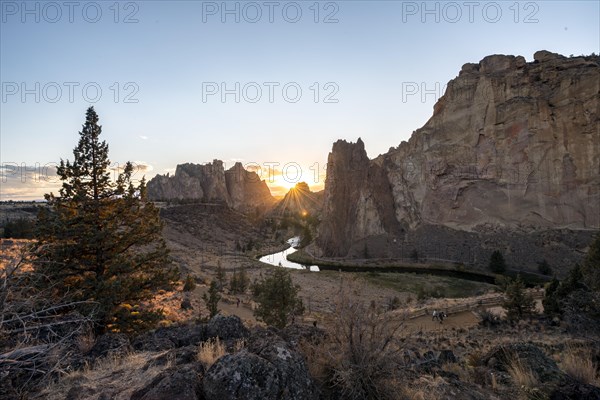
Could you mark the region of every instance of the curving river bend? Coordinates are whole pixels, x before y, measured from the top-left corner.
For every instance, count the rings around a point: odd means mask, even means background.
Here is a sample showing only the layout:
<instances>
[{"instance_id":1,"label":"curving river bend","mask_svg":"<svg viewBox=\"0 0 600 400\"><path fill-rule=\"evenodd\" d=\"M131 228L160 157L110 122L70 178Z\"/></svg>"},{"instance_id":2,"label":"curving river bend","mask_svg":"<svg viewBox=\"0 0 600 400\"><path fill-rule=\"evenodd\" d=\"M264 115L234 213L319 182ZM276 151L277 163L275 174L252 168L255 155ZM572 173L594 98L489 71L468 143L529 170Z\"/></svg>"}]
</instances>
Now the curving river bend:
<instances>
[{"instance_id":1,"label":"curving river bend","mask_svg":"<svg viewBox=\"0 0 600 400\"><path fill-rule=\"evenodd\" d=\"M287 240L290 245L290 247L280 252L275 253L264 256L259 259L262 262L281 267L297 269L315 271L319 271L319 267L315 265L309 266L293 262L287 260L287 255L291 254L297 251L296 247L300 244L300 237L294 237Z\"/></svg>"}]
</instances>

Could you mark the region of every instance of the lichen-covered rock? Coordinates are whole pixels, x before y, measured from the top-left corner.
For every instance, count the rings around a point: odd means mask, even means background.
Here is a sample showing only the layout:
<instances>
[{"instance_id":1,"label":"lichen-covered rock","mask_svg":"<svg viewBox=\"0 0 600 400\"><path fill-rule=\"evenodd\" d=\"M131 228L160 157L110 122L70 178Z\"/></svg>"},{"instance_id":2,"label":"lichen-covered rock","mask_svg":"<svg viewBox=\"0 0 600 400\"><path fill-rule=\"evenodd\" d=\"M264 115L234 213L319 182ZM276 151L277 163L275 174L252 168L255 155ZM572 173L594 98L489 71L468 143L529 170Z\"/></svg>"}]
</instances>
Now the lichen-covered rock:
<instances>
[{"instance_id":1,"label":"lichen-covered rock","mask_svg":"<svg viewBox=\"0 0 600 400\"><path fill-rule=\"evenodd\" d=\"M222 400L235 399L253 400L272 399L292 399L297 400L318 398L318 393L315 385L309 374L303 358L282 339L272 332L268 331L259 331L250 338L248 347L240 352L222 357L206 372L203 381L204 396L208 399L218 399Z\"/></svg>"},{"instance_id":2,"label":"lichen-covered rock","mask_svg":"<svg viewBox=\"0 0 600 400\"><path fill-rule=\"evenodd\" d=\"M558 365L539 348L534 345L526 343L512 343L510 344L496 346L483 356L482 363L490 365L489 360L496 360L493 364L495 369L500 371L507 372L510 366L514 363L518 361L522 367L533 372L542 384L558 384L566 379L566 375L559 369Z\"/></svg>"},{"instance_id":3,"label":"lichen-covered rock","mask_svg":"<svg viewBox=\"0 0 600 400\"><path fill-rule=\"evenodd\" d=\"M197 345L209 337L206 324L187 324L185 325L175 326L160 328L150 332L147 332L133 339L132 344L136 350L145 351L158 351L167 350L175 348L193 345Z\"/></svg>"},{"instance_id":4,"label":"lichen-covered rock","mask_svg":"<svg viewBox=\"0 0 600 400\"><path fill-rule=\"evenodd\" d=\"M292 324L287 326L282 330L280 332L280 336L293 346L297 346L301 341L305 341L310 343L317 344L321 342L325 339L326 335L326 331L324 329L314 326L309 326L302 324Z\"/></svg>"},{"instance_id":5,"label":"lichen-covered rock","mask_svg":"<svg viewBox=\"0 0 600 400\"><path fill-rule=\"evenodd\" d=\"M280 391L281 383L276 367L263 358L244 350L237 353L223 356L208 370L203 379L203 386L204 394L207 399L220 399L225 400L232 399L259 400L280 398Z\"/></svg>"},{"instance_id":6,"label":"lichen-covered rock","mask_svg":"<svg viewBox=\"0 0 600 400\"><path fill-rule=\"evenodd\" d=\"M258 330L252 337L247 347L249 351L268 361L277 368L281 380L282 392L286 394L285 398L296 399L307 399L314 398L317 393L316 388L307 368L304 358L285 341L273 332L268 330Z\"/></svg>"},{"instance_id":7,"label":"lichen-covered rock","mask_svg":"<svg viewBox=\"0 0 600 400\"><path fill-rule=\"evenodd\" d=\"M126 334L118 333L106 333L97 338L94 345L86 355L87 357L92 359L115 355L123 355L131 351L132 347L129 339Z\"/></svg>"},{"instance_id":8,"label":"lichen-covered rock","mask_svg":"<svg viewBox=\"0 0 600 400\"><path fill-rule=\"evenodd\" d=\"M222 340L239 339L247 337L249 333L248 329L243 324L240 318L234 315L226 316L221 314L217 314L208 322L207 331L209 337L218 337Z\"/></svg>"},{"instance_id":9,"label":"lichen-covered rock","mask_svg":"<svg viewBox=\"0 0 600 400\"><path fill-rule=\"evenodd\" d=\"M600 400L600 387L576 382L569 382L554 389L550 394L548 398L550 400Z\"/></svg>"},{"instance_id":10,"label":"lichen-covered rock","mask_svg":"<svg viewBox=\"0 0 600 400\"><path fill-rule=\"evenodd\" d=\"M197 362L198 350L198 346L191 345L183 347L175 348L158 354L158 356L154 357L147 362L143 368L144 371L152 367L157 367L164 366L168 364L173 365L183 365Z\"/></svg>"},{"instance_id":11,"label":"lichen-covered rock","mask_svg":"<svg viewBox=\"0 0 600 400\"><path fill-rule=\"evenodd\" d=\"M204 370L200 362L167 369L158 374L152 381L142 388L135 391L131 396L131 400L162 400L166 399L189 400L197 400L202 398L202 382L201 378Z\"/></svg>"}]
</instances>

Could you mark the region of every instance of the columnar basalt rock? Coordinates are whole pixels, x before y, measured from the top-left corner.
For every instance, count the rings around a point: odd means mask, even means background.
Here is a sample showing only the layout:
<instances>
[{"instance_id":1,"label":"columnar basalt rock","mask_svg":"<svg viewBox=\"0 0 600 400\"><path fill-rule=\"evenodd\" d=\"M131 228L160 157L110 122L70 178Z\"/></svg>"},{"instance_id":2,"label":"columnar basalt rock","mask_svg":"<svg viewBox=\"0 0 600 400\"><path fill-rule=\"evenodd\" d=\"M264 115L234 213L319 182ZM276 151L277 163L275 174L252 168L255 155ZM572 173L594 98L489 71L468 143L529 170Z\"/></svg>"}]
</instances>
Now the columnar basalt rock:
<instances>
[{"instance_id":1,"label":"columnar basalt rock","mask_svg":"<svg viewBox=\"0 0 600 400\"><path fill-rule=\"evenodd\" d=\"M545 51L535 53L533 62L527 63L523 57L496 55L486 57L477 64L465 64L457 77L449 82L445 93L434 106L433 117L406 142L373 160L368 160L362 139L356 143L336 142L329 156L323 217L317 241L322 254L329 256L353 256L365 246L377 247L374 256L393 255L401 244L421 248L418 242L430 229L453 236L455 232L470 243L471 251L476 253L485 247L485 240L505 241L511 252L510 236L527 238L533 232L562 229L584 231L600 229L600 56L568 58ZM552 244L541 241L530 257L543 257L546 248ZM562 252L563 258L554 262L566 265L577 257ZM472 262L474 257L468 257L454 261Z\"/></svg>"}]
</instances>

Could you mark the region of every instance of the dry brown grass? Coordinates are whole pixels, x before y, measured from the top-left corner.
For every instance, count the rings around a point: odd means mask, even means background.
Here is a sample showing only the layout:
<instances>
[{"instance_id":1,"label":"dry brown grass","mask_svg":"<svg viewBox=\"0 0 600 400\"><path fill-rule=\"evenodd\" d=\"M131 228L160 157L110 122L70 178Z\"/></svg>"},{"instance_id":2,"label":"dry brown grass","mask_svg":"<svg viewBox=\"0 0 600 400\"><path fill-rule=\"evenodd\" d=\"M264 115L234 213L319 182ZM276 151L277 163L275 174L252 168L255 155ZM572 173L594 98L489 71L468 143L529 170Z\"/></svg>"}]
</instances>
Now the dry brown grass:
<instances>
[{"instance_id":1,"label":"dry brown grass","mask_svg":"<svg viewBox=\"0 0 600 400\"><path fill-rule=\"evenodd\" d=\"M519 358L515 356L510 361L507 369L511 377L517 386L521 388L526 388L531 389L537 386L538 382L537 376L535 374L529 367L525 366Z\"/></svg>"},{"instance_id":2,"label":"dry brown grass","mask_svg":"<svg viewBox=\"0 0 600 400\"><path fill-rule=\"evenodd\" d=\"M212 338L200 344L198 351L197 358L204 366L207 369L214 364L214 362L227 353L225 347L218 338Z\"/></svg>"},{"instance_id":3,"label":"dry brown grass","mask_svg":"<svg viewBox=\"0 0 600 400\"><path fill-rule=\"evenodd\" d=\"M560 366L563 371L578 382L595 385L600 385L600 378L597 373L597 367L593 362L590 350L576 347L571 345L566 347L566 348L562 355Z\"/></svg>"},{"instance_id":4,"label":"dry brown grass","mask_svg":"<svg viewBox=\"0 0 600 400\"><path fill-rule=\"evenodd\" d=\"M510 359L507 369L515 385L519 390L521 398L529 400L539 400L546 398L545 394L541 391L540 391L538 378L532 369L525 365L523 363L518 357L514 356L510 358Z\"/></svg>"},{"instance_id":5,"label":"dry brown grass","mask_svg":"<svg viewBox=\"0 0 600 400\"><path fill-rule=\"evenodd\" d=\"M450 363L443 366L443 370L454 374L458 376L459 380L466 382L473 382L473 377L469 370L468 371L468 366L457 363Z\"/></svg>"},{"instance_id":6,"label":"dry brown grass","mask_svg":"<svg viewBox=\"0 0 600 400\"><path fill-rule=\"evenodd\" d=\"M136 389L146 384L156 376L164 367L149 366L142 374L142 369L157 355L150 353L145 352L141 353L134 353L120 357L105 357L93 365L87 366L81 370L66 374L55 383L51 384L39 393L34 399L55 400L61 400L67 398L67 393L75 387L79 393L89 393L89 399L97 398L106 388L114 389L117 394L113 399L118 400L128 400Z\"/></svg>"},{"instance_id":7,"label":"dry brown grass","mask_svg":"<svg viewBox=\"0 0 600 400\"><path fill-rule=\"evenodd\" d=\"M233 353L236 353L242 350L246 346L246 342L245 339L239 339L235 341L233 347Z\"/></svg>"},{"instance_id":8,"label":"dry brown grass","mask_svg":"<svg viewBox=\"0 0 600 400\"><path fill-rule=\"evenodd\" d=\"M409 400L431 400L446 399L445 395L447 384L445 380L439 376L435 377L428 375L423 375L416 380L409 386L404 387L402 390L402 398Z\"/></svg>"},{"instance_id":9,"label":"dry brown grass","mask_svg":"<svg viewBox=\"0 0 600 400\"><path fill-rule=\"evenodd\" d=\"M473 368L481 365L482 364L483 356L483 352L479 350L474 350L467 354L465 360L466 358L466 365Z\"/></svg>"}]
</instances>

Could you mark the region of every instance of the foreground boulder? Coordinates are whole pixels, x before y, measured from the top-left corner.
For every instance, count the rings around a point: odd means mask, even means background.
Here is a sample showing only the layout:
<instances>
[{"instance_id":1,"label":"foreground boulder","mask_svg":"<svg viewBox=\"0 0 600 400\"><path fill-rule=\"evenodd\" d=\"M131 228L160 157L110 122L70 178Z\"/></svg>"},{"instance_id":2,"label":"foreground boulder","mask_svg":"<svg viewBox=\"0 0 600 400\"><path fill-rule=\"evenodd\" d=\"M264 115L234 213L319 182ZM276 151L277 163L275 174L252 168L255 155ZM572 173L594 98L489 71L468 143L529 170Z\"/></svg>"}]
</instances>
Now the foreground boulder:
<instances>
[{"instance_id":1,"label":"foreground boulder","mask_svg":"<svg viewBox=\"0 0 600 400\"><path fill-rule=\"evenodd\" d=\"M180 366L167 369L158 374L153 380L144 387L134 392L131 397L131 400L160 400L164 399L191 400L196 400L201 399L201 377L204 371L203 366L199 363L193 363L182 367Z\"/></svg>"},{"instance_id":2,"label":"foreground boulder","mask_svg":"<svg viewBox=\"0 0 600 400\"><path fill-rule=\"evenodd\" d=\"M234 315L228 316L217 314L208 322L207 331L209 337L217 337L222 340L229 340L245 338L249 336L249 331L243 324L240 318Z\"/></svg>"},{"instance_id":3,"label":"foreground boulder","mask_svg":"<svg viewBox=\"0 0 600 400\"><path fill-rule=\"evenodd\" d=\"M534 345L525 343L512 343L510 344L497 346L490 350L484 358L484 362L489 366L499 371L508 372L509 367L515 360L519 360L522 366L527 370L531 370L538 378L540 382L545 384L558 383L564 379L565 375L554 361L545 354L541 349Z\"/></svg>"},{"instance_id":4,"label":"foreground boulder","mask_svg":"<svg viewBox=\"0 0 600 400\"><path fill-rule=\"evenodd\" d=\"M549 400L600 400L600 388L592 385L575 382L571 382L559 386L553 390L549 396Z\"/></svg>"},{"instance_id":5,"label":"foreground boulder","mask_svg":"<svg viewBox=\"0 0 600 400\"><path fill-rule=\"evenodd\" d=\"M273 399L291 399L298 400L318 398L318 392L301 355L291 348L291 346L272 331L263 330L257 332L251 337L247 348L238 353L222 357L206 372L203 382L203 390L206 398L223 400L234 399L254 400Z\"/></svg>"},{"instance_id":6,"label":"foreground boulder","mask_svg":"<svg viewBox=\"0 0 600 400\"><path fill-rule=\"evenodd\" d=\"M92 359L109 356L117 355L121 355L131 351L132 349L129 339L126 334L118 333L107 333L98 337L95 343L88 353L87 356Z\"/></svg>"},{"instance_id":7,"label":"foreground boulder","mask_svg":"<svg viewBox=\"0 0 600 400\"><path fill-rule=\"evenodd\" d=\"M191 324L185 325L160 328L154 331L145 333L135 338L132 342L134 349L140 351L160 351L192 345L197 345L208 338L207 328L205 324Z\"/></svg>"}]
</instances>

